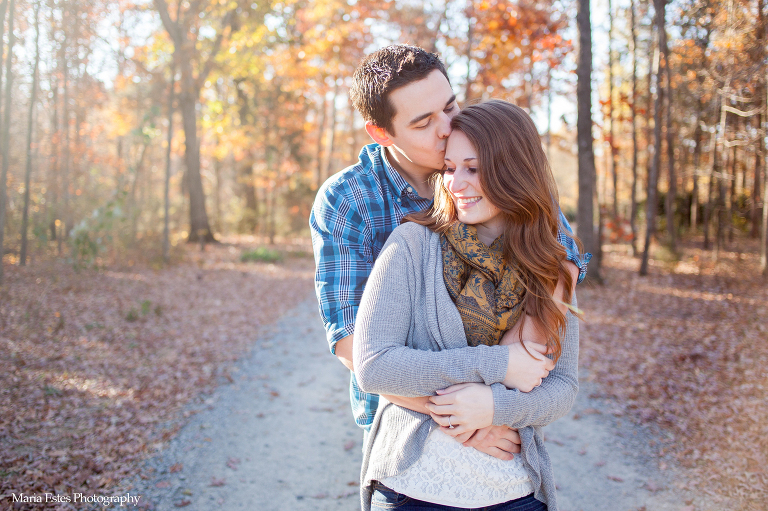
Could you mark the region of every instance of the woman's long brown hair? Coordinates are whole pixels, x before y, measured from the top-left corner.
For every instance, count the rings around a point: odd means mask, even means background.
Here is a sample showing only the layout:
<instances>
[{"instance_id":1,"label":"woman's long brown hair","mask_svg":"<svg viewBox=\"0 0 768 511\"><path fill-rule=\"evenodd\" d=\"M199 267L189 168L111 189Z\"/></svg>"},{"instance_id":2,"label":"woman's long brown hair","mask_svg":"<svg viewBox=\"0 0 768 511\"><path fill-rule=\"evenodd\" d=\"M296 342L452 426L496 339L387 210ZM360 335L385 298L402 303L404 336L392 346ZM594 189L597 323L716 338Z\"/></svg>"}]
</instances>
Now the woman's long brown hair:
<instances>
[{"instance_id":1,"label":"woman's long brown hair","mask_svg":"<svg viewBox=\"0 0 768 511\"><path fill-rule=\"evenodd\" d=\"M557 188L537 130L529 115L520 107L501 100L490 100L464 108L451 122L452 129L463 132L477 151L479 181L485 197L502 212L505 220L504 239L504 259L526 290L523 300L524 320L528 317L536 322L546 336L548 349L556 361L561 353L560 332L565 328L565 316L558 308L552 296L559 278L563 278L565 286L563 299L570 304L573 288L570 273L566 267L566 251L557 239L559 225ZM452 198L443 185L442 174L435 177L435 197L433 206L424 211L409 215L403 221L413 221L442 234L457 218ZM561 232L568 234L567 230L562 227ZM580 249L581 243L574 237Z\"/></svg>"}]
</instances>

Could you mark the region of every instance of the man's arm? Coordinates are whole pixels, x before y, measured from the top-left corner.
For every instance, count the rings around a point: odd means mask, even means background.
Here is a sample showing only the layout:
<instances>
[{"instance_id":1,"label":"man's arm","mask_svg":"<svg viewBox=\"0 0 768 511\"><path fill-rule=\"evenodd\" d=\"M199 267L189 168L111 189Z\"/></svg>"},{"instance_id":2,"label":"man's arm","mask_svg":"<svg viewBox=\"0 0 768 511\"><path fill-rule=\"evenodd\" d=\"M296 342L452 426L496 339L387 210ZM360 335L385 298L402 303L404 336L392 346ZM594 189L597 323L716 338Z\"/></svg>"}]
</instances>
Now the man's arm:
<instances>
[{"instance_id":1,"label":"man's arm","mask_svg":"<svg viewBox=\"0 0 768 511\"><path fill-rule=\"evenodd\" d=\"M491 426L476 431L464 439L458 439L468 446L502 460L512 460L515 453L519 453L521 441L517 430L504 426ZM394 404L426 415L430 413L426 405L429 401L429 397L410 397L382 394L387 400ZM355 371L352 358L354 336L350 335L336 342L336 356L350 370Z\"/></svg>"},{"instance_id":2,"label":"man's arm","mask_svg":"<svg viewBox=\"0 0 768 511\"><path fill-rule=\"evenodd\" d=\"M387 400L399 406L424 414L430 414L425 404L430 401L428 396L418 397L407 397L382 394ZM354 372L353 358L353 335L351 335L337 341L335 353L338 359L350 370Z\"/></svg>"}]
</instances>

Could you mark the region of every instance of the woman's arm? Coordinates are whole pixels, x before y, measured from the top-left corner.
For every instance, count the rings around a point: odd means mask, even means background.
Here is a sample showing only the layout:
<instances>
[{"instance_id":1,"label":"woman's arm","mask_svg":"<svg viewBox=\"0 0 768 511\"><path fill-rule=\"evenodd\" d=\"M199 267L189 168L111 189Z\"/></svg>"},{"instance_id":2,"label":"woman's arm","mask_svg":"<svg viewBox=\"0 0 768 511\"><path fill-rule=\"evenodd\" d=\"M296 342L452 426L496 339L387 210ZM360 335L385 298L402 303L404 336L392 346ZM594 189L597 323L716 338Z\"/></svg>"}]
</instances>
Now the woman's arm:
<instances>
[{"instance_id":1,"label":"woman's arm","mask_svg":"<svg viewBox=\"0 0 768 511\"><path fill-rule=\"evenodd\" d=\"M366 285L356 319L353 346L353 356L355 371L359 385L366 392L414 397L433 395L435 391L458 383L473 382L488 384L505 381L509 350L506 346L489 346L467 347L434 351L406 346L416 308L424 305L412 303L418 287L423 285L421 258L424 244L428 239L421 227L414 224L406 224L393 232L378 258ZM452 335L464 335L459 321L457 328L451 331Z\"/></svg>"},{"instance_id":2,"label":"woman's arm","mask_svg":"<svg viewBox=\"0 0 768 511\"><path fill-rule=\"evenodd\" d=\"M492 424L519 428L527 426L544 426L565 415L573 405L578 388L578 319L569 311L566 315L566 326L562 341L562 354L554 368L541 384L528 393L513 389L508 389L500 384L494 384L489 387L475 384L459 385L440 391L439 396L430 398L432 404L428 406L435 421L444 426L448 426L447 416L451 416L451 425L461 425L450 430L445 427L446 432L454 436ZM573 305L577 302L574 296Z\"/></svg>"}]
</instances>

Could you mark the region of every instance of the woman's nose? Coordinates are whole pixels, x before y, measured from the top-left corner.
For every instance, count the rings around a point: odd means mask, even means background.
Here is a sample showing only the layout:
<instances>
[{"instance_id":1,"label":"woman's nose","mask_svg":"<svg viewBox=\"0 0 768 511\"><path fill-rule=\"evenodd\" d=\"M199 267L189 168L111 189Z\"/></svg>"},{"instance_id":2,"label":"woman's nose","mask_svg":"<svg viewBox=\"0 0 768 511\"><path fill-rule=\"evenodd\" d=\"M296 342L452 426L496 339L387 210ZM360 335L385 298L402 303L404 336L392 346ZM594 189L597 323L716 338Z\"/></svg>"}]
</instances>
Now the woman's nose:
<instances>
[{"instance_id":1,"label":"woman's nose","mask_svg":"<svg viewBox=\"0 0 768 511\"><path fill-rule=\"evenodd\" d=\"M454 194L460 192L465 186L466 182L461 176L461 172L458 168L451 174L446 176L445 181L446 186L449 191Z\"/></svg>"}]
</instances>

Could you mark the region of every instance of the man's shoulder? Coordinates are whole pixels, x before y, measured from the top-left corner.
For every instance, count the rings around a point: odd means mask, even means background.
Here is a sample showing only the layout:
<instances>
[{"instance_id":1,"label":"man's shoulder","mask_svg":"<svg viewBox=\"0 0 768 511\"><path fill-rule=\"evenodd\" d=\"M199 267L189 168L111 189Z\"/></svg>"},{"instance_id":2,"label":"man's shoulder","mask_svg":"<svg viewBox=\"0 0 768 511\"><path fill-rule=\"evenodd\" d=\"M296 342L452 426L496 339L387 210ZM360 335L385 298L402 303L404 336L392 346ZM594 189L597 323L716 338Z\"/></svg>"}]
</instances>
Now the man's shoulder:
<instances>
[{"instance_id":1,"label":"man's shoulder","mask_svg":"<svg viewBox=\"0 0 768 511\"><path fill-rule=\"evenodd\" d=\"M382 147L377 144L368 144L361 149L358 162L351 165L331 176L325 181L318 191L317 200L333 202L351 200L362 192L375 194L381 191L381 178L378 167L383 165L381 154Z\"/></svg>"}]
</instances>

